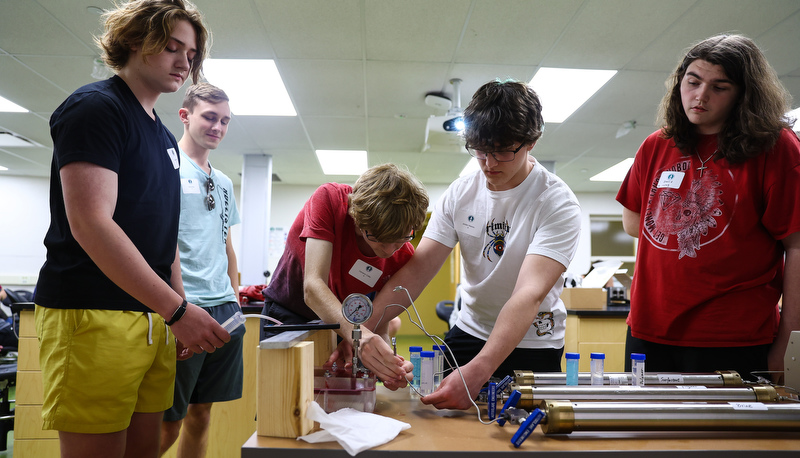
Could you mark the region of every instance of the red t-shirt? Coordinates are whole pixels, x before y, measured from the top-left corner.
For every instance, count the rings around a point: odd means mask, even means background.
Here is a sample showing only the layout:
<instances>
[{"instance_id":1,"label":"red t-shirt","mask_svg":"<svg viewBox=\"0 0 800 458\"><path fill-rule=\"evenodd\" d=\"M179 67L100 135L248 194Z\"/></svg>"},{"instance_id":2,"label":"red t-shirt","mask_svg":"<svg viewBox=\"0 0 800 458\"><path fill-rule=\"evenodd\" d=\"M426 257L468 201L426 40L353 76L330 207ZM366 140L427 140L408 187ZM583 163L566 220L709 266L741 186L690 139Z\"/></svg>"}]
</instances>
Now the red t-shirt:
<instances>
[{"instance_id":1,"label":"red t-shirt","mask_svg":"<svg viewBox=\"0 0 800 458\"><path fill-rule=\"evenodd\" d=\"M641 214L637 256L631 295L631 310L627 321L634 337L662 344L705 347L771 344L777 331L779 319L777 304L782 293L784 248L780 240L800 229L800 142L793 132L784 130L772 150L739 164L731 165L724 159L707 161L701 175L699 156L706 160L716 151L716 135L701 136L696 155L686 156L658 132L651 134L640 147L632 167L618 192L617 199L625 208Z\"/></svg>"},{"instance_id":2,"label":"red t-shirt","mask_svg":"<svg viewBox=\"0 0 800 458\"><path fill-rule=\"evenodd\" d=\"M328 286L340 301L352 293L368 294L379 291L393 274L399 270L413 255L414 248L409 242L387 259L362 254L359 249L354 220L348 215L348 195L353 191L349 185L329 183L320 186L306 203L292 225L287 237L285 250L264 294L267 301L273 301L290 310L311 320L320 318L304 303L303 288L306 238L313 238L333 242L333 251L328 282Z\"/></svg>"}]
</instances>

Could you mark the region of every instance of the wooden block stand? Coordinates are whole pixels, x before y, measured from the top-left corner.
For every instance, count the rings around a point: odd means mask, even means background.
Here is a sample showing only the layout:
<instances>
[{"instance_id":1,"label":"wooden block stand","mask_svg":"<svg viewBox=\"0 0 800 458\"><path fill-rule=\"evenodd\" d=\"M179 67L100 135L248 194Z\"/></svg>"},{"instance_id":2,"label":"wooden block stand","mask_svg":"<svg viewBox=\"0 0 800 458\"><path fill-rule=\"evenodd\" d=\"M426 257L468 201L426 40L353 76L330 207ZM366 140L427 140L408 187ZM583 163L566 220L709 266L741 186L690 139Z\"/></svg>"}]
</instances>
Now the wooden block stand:
<instances>
[{"instance_id":1,"label":"wooden block stand","mask_svg":"<svg viewBox=\"0 0 800 458\"><path fill-rule=\"evenodd\" d=\"M259 344L257 390L257 435L264 436L294 438L309 433L314 426L314 422L305 417L309 403L314 400L314 367L322 365L328 358L336 346L336 334L330 330L296 331L285 332L263 341Z\"/></svg>"}]
</instances>

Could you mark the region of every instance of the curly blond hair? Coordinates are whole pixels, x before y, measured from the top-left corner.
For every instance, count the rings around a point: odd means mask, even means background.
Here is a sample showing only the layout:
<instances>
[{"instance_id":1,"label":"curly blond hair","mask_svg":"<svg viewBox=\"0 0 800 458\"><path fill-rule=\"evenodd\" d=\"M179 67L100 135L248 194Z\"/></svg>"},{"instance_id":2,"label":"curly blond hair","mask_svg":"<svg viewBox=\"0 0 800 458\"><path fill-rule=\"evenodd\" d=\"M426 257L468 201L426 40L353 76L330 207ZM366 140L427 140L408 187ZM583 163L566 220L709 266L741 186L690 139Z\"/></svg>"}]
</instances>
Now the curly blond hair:
<instances>
[{"instance_id":1,"label":"curly blond hair","mask_svg":"<svg viewBox=\"0 0 800 458\"><path fill-rule=\"evenodd\" d=\"M416 177L408 171L404 170L393 164L383 164L371 168L361 175L354 185L352 193L348 197L348 212L360 229L368 232L378 240L384 242L392 242L408 236L410 231L420 229L425 221L429 200L426 190Z\"/></svg>"}]
</instances>

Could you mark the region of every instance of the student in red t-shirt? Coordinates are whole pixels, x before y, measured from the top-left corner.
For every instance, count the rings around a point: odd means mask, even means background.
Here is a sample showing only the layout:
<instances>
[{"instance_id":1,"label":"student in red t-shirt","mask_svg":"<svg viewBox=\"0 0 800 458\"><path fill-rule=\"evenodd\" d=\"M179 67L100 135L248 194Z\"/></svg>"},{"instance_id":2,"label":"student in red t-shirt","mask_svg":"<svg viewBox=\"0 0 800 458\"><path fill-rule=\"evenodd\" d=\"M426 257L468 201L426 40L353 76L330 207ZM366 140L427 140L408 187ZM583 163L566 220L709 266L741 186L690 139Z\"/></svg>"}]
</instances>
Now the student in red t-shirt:
<instances>
[{"instance_id":1,"label":"student in red t-shirt","mask_svg":"<svg viewBox=\"0 0 800 458\"><path fill-rule=\"evenodd\" d=\"M783 359L790 331L800 329L800 212L796 203L800 193L800 143L787 118L790 97L761 51L750 39L737 35L722 35L709 38L691 48L670 78L670 88L659 107L663 126L644 141L616 198L623 206L623 222L626 232L639 239L632 289L626 352L646 353L647 371L708 372L718 370L737 370L743 378L754 378L753 372L783 371ZM778 305L783 295L782 312Z\"/></svg>"},{"instance_id":2,"label":"student in red t-shirt","mask_svg":"<svg viewBox=\"0 0 800 458\"><path fill-rule=\"evenodd\" d=\"M422 228L427 213L428 197L423 185L410 173L392 164L385 164L370 168L358 179L353 187L345 184L329 183L320 186L306 203L289 230L285 250L264 293L265 300L264 313L286 324L295 324L320 319L326 323L340 323L337 332L344 342L333 357L347 362L352 352L352 325L342 316L341 303L351 293L374 295L411 257L414 251L411 241L416 231ZM406 385L405 373L411 370L410 363L395 355L393 363L363 361L388 387L394 388ZM379 329L362 329L362 343L376 337L387 339L390 331L388 322ZM374 310L374 314L381 314L383 310Z\"/></svg>"}]
</instances>

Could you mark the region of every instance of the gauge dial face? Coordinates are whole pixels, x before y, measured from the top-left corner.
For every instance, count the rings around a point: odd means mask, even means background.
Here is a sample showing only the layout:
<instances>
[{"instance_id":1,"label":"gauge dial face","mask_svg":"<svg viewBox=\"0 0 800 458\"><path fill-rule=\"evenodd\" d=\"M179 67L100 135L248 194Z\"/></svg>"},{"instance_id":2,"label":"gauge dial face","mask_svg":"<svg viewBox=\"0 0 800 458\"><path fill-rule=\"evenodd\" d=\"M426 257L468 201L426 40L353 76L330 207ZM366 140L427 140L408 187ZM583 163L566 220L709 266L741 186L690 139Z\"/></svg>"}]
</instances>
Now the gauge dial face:
<instances>
[{"instance_id":1,"label":"gauge dial face","mask_svg":"<svg viewBox=\"0 0 800 458\"><path fill-rule=\"evenodd\" d=\"M372 316L373 306L371 301L366 295L355 293L346 297L342 304L342 311L346 320L353 324L361 324L367 321Z\"/></svg>"}]
</instances>

